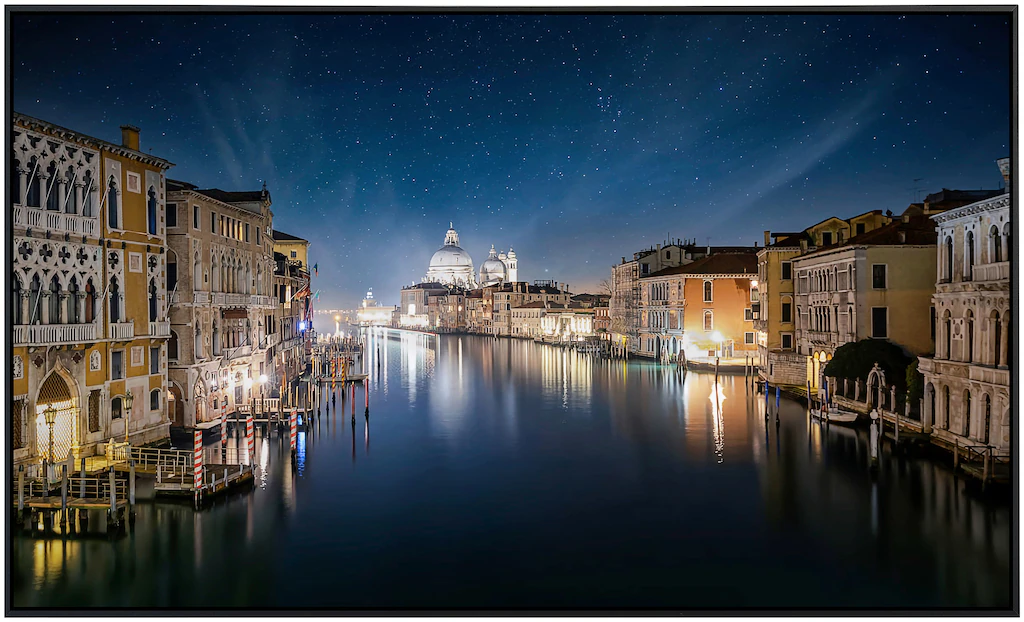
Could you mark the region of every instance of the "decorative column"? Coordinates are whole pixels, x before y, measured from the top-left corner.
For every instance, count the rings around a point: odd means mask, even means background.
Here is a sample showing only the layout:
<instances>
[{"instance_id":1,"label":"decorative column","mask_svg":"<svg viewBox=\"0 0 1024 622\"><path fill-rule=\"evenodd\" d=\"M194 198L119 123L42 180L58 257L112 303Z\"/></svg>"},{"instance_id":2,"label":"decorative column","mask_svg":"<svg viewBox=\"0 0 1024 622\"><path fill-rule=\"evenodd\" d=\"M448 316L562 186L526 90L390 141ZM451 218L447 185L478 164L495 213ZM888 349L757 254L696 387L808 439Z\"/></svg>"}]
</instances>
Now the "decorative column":
<instances>
[{"instance_id":1,"label":"decorative column","mask_svg":"<svg viewBox=\"0 0 1024 622\"><path fill-rule=\"evenodd\" d=\"M935 398L934 389L931 390L931 395L929 395L929 390L926 386L925 393L925 398L921 400L920 411L922 415L922 432L927 434L932 432L932 422L934 417L933 408Z\"/></svg>"},{"instance_id":2,"label":"decorative column","mask_svg":"<svg viewBox=\"0 0 1024 622\"><path fill-rule=\"evenodd\" d=\"M998 366L1001 368L1007 368L1007 357L1009 328L1009 312L1003 314L1000 320L1001 324L999 351Z\"/></svg>"},{"instance_id":3,"label":"decorative column","mask_svg":"<svg viewBox=\"0 0 1024 622\"><path fill-rule=\"evenodd\" d=\"M69 293L63 290L58 294L60 302L58 307L59 311L59 324L68 324L67 301Z\"/></svg>"},{"instance_id":4,"label":"decorative column","mask_svg":"<svg viewBox=\"0 0 1024 622\"><path fill-rule=\"evenodd\" d=\"M81 214L83 210L83 200L85 189L85 184L77 181L74 186L73 199L71 203L74 214Z\"/></svg>"},{"instance_id":5,"label":"decorative column","mask_svg":"<svg viewBox=\"0 0 1024 622\"><path fill-rule=\"evenodd\" d=\"M85 321L84 307L85 303L85 297L86 297L84 292L78 292L75 294L76 298L76 302L77 316L79 323L84 323Z\"/></svg>"},{"instance_id":6,"label":"decorative column","mask_svg":"<svg viewBox=\"0 0 1024 622\"><path fill-rule=\"evenodd\" d=\"M28 170L20 167L17 172L20 179L19 189L20 187L20 195L18 198L18 203L22 205L26 205L28 188Z\"/></svg>"},{"instance_id":7,"label":"decorative column","mask_svg":"<svg viewBox=\"0 0 1024 622\"><path fill-rule=\"evenodd\" d=\"M21 312L22 324L30 324L30 319L29 315L30 311L29 303L30 295L28 291L22 291L20 294L20 301L19 301Z\"/></svg>"}]
</instances>

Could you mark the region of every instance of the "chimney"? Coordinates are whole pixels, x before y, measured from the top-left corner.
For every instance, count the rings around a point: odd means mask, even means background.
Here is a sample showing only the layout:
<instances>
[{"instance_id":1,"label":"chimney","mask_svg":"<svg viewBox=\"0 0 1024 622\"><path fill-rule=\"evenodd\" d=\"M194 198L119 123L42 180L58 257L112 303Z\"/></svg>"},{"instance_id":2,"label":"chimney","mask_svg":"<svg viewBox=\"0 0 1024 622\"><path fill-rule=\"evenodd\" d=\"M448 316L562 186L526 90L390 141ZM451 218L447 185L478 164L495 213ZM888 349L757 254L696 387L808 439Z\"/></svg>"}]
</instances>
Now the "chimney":
<instances>
[{"instance_id":1,"label":"chimney","mask_svg":"<svg viewBox=\"0 0 1024 622\"><path fill-rule=\"evenodd\" d=\"M762 232L764 233L764 245L766 246L770 245L770 231L765 230L767 231Z\"/></svg>"},{"instance_id":2,"label":"chimney","mask_svg":"<svg viewBox=\"0 0 1024 622\"><path fill-rule=\"evenodd\" d=\"M806 239L801 239L800 241L800 245L801 253L806 253L808 249L808 243Z\"/></svg>"},{"instance_id":3,"label":"chimney","mask_svg":"<svg viewBox=\"0 0 1024 622\"><path fill-rule=\"evenodd\" d=\"M140 143L139 134L140 130L138 127L130 125L122 125L120 128L122 132L122 146L135 151L139 151L140 147Z\"/></svg>"},{"instance_id":4,"label":"chimney","mask_svg":"<svg viewBox=\"0 0 1024 622\"><path fill-rule=\"evenodd\" d=\"M844 242L844 236L845 232L843 229L839 229L837 233L837 242L840 244Z\"/></svg>"}]
</instances>

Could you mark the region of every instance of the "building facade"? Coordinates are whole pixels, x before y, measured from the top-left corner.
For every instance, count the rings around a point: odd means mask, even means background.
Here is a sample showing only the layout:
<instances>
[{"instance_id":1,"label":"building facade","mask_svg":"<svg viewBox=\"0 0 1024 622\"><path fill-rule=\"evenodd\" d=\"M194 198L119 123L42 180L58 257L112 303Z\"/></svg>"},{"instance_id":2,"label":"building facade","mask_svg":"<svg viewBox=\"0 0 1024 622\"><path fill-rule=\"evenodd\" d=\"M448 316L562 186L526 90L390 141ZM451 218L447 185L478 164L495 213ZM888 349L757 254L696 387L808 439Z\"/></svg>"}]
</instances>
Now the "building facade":
<instances>
[{"instance_id":1,"label":"building facade","mask_svg":"<svg viewBox=\"0 0 1024 622\"><path fill-rule=\"evenodd\" d=\"M172 180L168 182L168 234L169 288L173 292L168 356L171 395L174 403L169 413L174 426L189 428L218 419L223 412L234 412L259 396L261 377L272 374L269 350L276 345L277 333L272 331L278 306L272 294L274 266L273 253L271 197L265 188L260 191L229 192L216 189L201 189L190 183Z\"/></svg>"},{"instance_id":2,"label":"building facade","mask_svg":"<svg viewBox=\"0 0 1024 622\"><path fill-rule=\"evenodd\" d=\"M165 173L173 164L140 151L138 127L123 126L120 146L15 112L12 129L13 267L11 306L13 330L12 441L16 463L92 455L110 441L140 444L160 441L169 435L166 400L166 362L167 314L165 220ZM54 412L52 455L46 412Z\"/></svg>"},{"instance_id":3,"label":"building facade","mask_svg":"<svg viewBox=\"0 0 1024 622\"><path fill-rule=\"evenodd\" d=\"M997 161L1006 181L1007 193L931 216L937 226L938 248L936 255L934 293L931 300L937 322L934 356L920 356L919 367L925 382L923 417L925 428L932 428L933 438L950 444L985 445L1007 451L1011 446L1010 392L1012 343L1011 322L1012 299L1011 288L1012 235L1009 158Z\"/></svg>"},{"instance_id":4,"label":"building facade","mask_svg":"<svg viewBox=\"0 0 1024 622\"><path fill-rule=\"evenodd\" d=\"M282 397L295 389L299 375L305 368L308 358L308 337L312 322L310 275L307 263L309 241L277 230L272 231L275 267L273 277L273 285L277 303L277 312L272 327L272 333L277 335L276 344L271 347L268 356L273 362L273 385L280 385Z\"/></svg>"},{"instance_id":5,"label":"building facade","mask_svg":"<svg viewBox=\"0 0 1024 622\"><path fill-rule=\"evenodd\" d=\"M888 339L915 355L930 353L934 344L931 323L923 319L931 317L931 299L935 278L935 231L927 217L905 215L897 220L834 245L802 254L793 260L796 313L795 341L798 354L804 357L806 374L804 382L810 382L812 389L822 386L822 370L839 346L863 339Z\"/></svg>"}]
</instances>

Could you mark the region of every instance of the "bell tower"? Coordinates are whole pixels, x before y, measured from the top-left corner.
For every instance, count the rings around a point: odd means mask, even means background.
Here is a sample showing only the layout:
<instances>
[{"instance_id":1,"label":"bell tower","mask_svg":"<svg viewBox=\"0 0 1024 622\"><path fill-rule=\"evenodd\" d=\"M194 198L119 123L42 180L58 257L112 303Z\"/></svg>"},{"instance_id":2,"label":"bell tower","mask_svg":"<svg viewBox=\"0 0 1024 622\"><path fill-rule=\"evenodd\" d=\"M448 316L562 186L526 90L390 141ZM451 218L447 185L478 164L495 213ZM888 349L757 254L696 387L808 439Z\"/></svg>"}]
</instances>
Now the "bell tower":
<instances>
[{"instance_id":1,"label":"bell tower","mask_svg":"<svg viewBox=\"0 0 1024 622\"><path fill-rule=\"evenodd\" d=\"M515 251L510 247L505 261L508 271L508 280L511 282L518 282L518 263Z\"/></svg>"}]
</instances>

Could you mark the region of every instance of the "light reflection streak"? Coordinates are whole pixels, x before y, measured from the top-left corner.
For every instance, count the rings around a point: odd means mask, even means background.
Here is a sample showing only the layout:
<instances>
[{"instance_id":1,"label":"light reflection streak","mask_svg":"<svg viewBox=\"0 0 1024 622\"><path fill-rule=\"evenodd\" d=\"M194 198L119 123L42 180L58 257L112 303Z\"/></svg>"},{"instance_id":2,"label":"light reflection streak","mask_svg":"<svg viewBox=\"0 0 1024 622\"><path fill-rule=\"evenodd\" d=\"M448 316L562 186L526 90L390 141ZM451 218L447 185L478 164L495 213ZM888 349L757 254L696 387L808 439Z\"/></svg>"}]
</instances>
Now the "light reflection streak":
<instances>
[{"instance_id":1,"label":"light reflection streak","mask_svg":"<svg viewBox=\"0 0 1024 622\"><path fill-rule=\"evenodd\" d=\"M724 463L724 425L722 409L723 402L726 398L720 384L716 379L709 396L712 406L713 426L714 424L713 434L715 449L719 464Z\"/></svg>"}]
</instances>

